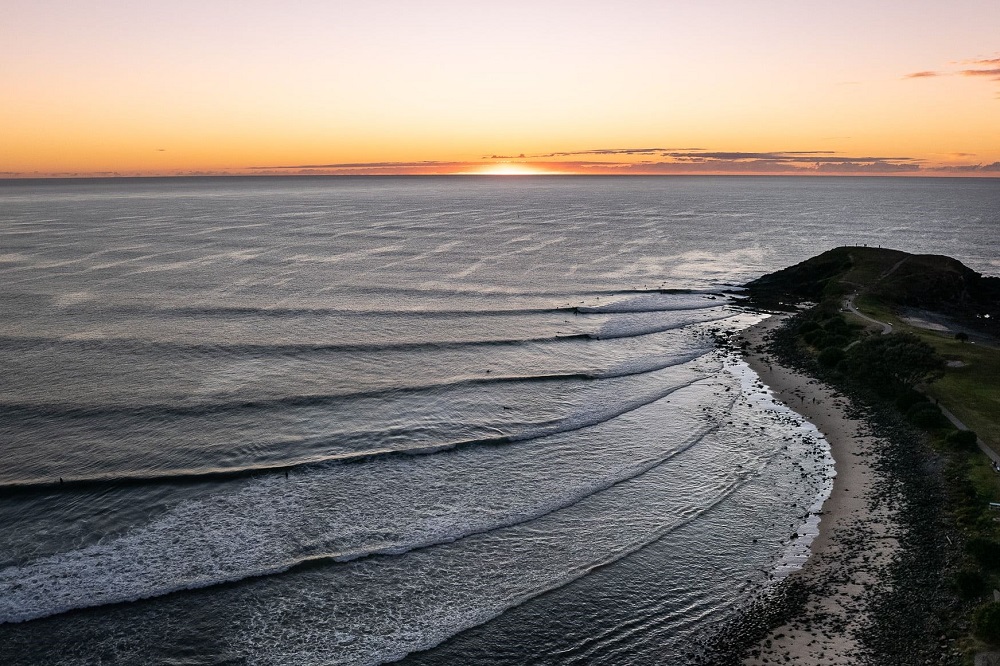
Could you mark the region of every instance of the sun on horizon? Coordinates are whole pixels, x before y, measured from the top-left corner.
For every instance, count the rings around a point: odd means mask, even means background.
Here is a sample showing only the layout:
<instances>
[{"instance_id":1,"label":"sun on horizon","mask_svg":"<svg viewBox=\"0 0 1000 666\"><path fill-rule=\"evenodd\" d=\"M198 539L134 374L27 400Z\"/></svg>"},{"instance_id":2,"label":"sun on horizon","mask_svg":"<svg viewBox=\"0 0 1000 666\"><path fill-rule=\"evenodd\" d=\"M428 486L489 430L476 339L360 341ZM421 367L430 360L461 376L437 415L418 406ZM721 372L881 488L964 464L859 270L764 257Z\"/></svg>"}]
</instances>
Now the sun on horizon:
<instances>
[{"instance_id":1,"label":"sun on horizon","mask_svg":"<svg viewBox=\"0 0 1000 666\"><path fill-rule=\"evenodd\" d=\"M549 175L564 175L568 172L543 169L520 163L498 163L488 165L474 170L459 172L463 175L510 176Z\"/></svg>"}]
</instances>

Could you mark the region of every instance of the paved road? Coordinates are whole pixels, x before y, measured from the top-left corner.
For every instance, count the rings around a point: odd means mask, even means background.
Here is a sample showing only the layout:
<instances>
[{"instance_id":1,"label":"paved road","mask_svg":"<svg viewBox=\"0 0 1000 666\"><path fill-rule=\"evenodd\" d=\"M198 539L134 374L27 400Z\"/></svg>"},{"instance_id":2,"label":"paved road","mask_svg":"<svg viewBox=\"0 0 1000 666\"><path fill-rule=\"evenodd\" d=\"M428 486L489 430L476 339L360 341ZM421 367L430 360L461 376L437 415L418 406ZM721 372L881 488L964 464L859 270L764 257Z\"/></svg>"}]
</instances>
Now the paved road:
<instances>
[{"instance_id":1,"label":"paved road","mask_svg":"<svg viewBox=\"0 0 1000 666\"><path fill-rule=\"evenodd\" d=\"M849 296L844 303L845 307L856 316L871 323L882 327L882 333L883 335L891 333L893 329L891 324L876 320L862 313L855 307L854 303L857 293L856 293Z\"/></svg>"}]
</instances>

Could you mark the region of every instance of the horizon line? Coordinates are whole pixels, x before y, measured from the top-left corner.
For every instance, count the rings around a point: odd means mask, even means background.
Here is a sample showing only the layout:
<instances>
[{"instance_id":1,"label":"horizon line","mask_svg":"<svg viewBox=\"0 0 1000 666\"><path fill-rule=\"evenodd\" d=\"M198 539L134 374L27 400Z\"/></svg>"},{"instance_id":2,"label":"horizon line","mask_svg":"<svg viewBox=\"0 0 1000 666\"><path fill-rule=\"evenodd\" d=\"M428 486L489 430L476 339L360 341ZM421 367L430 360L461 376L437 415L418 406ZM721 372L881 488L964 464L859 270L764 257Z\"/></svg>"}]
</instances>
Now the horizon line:
<instances>
[{"instance_id":1,"label":"horizon line","mask_svg":"<svg viewBox=\"0 0 1000 666\"><path fill-rule=\"evenodd\" d=\"M584 173L576 172L490 173L459 172L445 173L263 173L255 172L177 173L51 173L47 174L31 173L9 173L0 175L0 182L15 182L35 180L107 180L197 178L275 178L282 179L305 178L364 178L368 179L399 178L515 179L538 178L685 178L700 177L755 178L903 178L923 179L932 178L979 180L1000 178L1000 172L929 172L886 173L834 172L817 173L787 172L763 172L751 173L707 171L680 173Z\"/></svg>"}]
</instances>

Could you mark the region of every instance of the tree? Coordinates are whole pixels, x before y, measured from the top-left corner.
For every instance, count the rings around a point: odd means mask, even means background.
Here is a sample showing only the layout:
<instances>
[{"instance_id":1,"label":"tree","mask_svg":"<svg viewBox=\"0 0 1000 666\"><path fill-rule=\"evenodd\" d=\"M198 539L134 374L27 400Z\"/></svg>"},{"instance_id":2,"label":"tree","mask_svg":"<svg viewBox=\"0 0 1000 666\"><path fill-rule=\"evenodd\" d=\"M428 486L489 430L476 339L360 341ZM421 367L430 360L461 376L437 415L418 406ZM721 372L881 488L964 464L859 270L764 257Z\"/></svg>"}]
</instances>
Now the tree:
<instances>
[{"instance_id":1,"label":"tree","mask_svg":"<svg viewBox=\"0 0 1000 666\"><path fill-rule=\"evenodd\" d=\"M973 537L966 542L966 552L986 568L994 571L1000 569L1000 542L984 537Z\"/></svg>"},{"instance_id":2,"label":"tree","mask_svg":"<svg viewBox=\"0 0 1000 666\"><path fill-rule=\"evenodd\" d=\"M819 354L817 359L819 363L825 367L836 367L845 357L845 353L841 348L834 346L823 349Z\"/></svg>"},{"instance_id":3,"label":"tree","mask_svg":"<svg viewBox=\"0 0 1000 666\"><path fill-rule=\"evenodd\" d=\"M987 582L984 576L978 569L970 568L965 568L957 571L953 578L953 584L961 598L968 600L974 599L982 596L987 589Z\"/></svg>"},{"instance_id":4,"label":"tree","mask_svg":"<svg viewBox=\"0 0 1000 666\"><path fill-rule=\"evenodd\" d=\"M1000 642L1000 603L994 602L990 602L979 607L974 614L973 620L974 632L977 636L986 641L995 644Z\"/></svg>"},{"instance_id":5,"label":"tree","mask_svg":"<svg viewBox=\"0 0 1000 666\"><path fill-rule=\"evenodd\" d=\"M964 343L969 340L969 335L963 331L959 331L959 332L955 334L955 339L960 342Z\"/></svg>"},{"instance_id":6,"label":"tree","mask_svg":"<svg viewBox=\"0 0 1000 666\"><path fill-rule=\"evenodd\" d=\"M944 365L944 361L931 346L910 333L892 333L887 335L867 337L847 351L846 363L851 374L880 390L889 390L911 389L918 384L933 381L941 375Z\"/></svg>"},{"instance_id":7,"label":"tree","mask_svg":"<svg viewBox=\"0 0 1000 666\"><path fill-rule=\"evenodd\" d=\"M946 420L938 406L929 402L922 402L914 405L906 411L907 418L914 424L923 428L936 428L946 426L949 422Z\"/></svg>"},{"instance_id":8,"label":"tree","mask_svg":"<svg viewBox=\"0 0 1000 666\"><path fill-rule=\"evenodd\" d=\"M975 432L968 430L956 430L948 435L946 439L948 443L960 449L974 450L977 446L977 436Z\"/></svg>"}]
</instances>

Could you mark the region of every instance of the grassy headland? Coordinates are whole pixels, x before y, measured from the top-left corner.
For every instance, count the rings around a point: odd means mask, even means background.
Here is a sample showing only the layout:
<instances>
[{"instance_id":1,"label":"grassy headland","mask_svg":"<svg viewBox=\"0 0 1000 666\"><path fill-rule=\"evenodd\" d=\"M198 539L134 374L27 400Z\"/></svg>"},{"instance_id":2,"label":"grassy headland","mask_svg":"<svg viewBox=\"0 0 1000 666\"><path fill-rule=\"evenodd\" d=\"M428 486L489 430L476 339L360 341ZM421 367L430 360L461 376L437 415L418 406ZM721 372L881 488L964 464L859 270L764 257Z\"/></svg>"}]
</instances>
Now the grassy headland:
<instances>
[{"instance_id":1,"label":"grassy headland","mask_svg":"<svg viewBox=\"0 0 1000 666\"><path fill-rule=\"evenodd\" d=\"M768 352L840 389L865 411L886 442L880 464L888 479L886 493L900 494L901 551L875 595L872 626L862 638L874 663L971 663L976 652L1000 648L1000 603L993 602L993 590L1000 589L1000 512L990 509L990 502L1000 502L1000 474L992 466L1000 451L1000 279L981 276L952 258L875 248L842 247L749 283L750 302L759 308L797 311L784 329L771 336ZM941 413L942 406L968 428L958 428Z\"/></svg>"}]
</instances>

